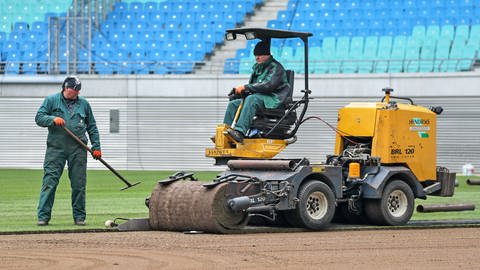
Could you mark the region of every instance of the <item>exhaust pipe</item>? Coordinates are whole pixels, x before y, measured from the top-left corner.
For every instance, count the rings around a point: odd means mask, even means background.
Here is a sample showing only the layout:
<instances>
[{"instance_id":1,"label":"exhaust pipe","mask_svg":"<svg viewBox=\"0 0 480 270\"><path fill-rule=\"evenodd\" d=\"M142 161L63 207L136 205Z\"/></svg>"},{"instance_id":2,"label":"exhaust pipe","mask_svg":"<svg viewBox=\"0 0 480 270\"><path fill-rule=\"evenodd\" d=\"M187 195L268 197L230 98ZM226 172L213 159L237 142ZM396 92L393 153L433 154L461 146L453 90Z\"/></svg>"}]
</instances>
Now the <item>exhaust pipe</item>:
<instances>
[{"instance_id":1,"label":"exhaust pipe","mask_svg":"<svg viewBox=\"0 0 480 270\"><path fill-rule=\"evenodd\" d=\"M459 211L475 210L475 205L473 204L432 204L430 205L418 205L416 209L417 211L418 212L423 213L438 212Z\"/></svg>"}]
</instances>

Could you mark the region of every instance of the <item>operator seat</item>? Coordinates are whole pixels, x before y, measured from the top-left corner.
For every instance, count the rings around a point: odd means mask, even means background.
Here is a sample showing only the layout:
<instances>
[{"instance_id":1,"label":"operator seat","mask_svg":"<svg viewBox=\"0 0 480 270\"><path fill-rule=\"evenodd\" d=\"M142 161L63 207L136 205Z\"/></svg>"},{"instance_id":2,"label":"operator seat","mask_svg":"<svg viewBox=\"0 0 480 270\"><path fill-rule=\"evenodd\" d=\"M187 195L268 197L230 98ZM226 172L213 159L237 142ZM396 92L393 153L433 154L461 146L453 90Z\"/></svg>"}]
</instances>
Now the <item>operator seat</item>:
<instances>
[{"instance_id":1,"label":"operator seat","mask_svg":"<svg viewBox=\"0 0 480 270\"><path fill-rule=\"evenodd\" d=\"M289 132L292 127L295 123L297 116L295 110L291 111L288 115L285 115L293 104L294 74L294 70L286 70L287 80L290 86L287 98L285 103L274 109L258 109L254 118L251 130L257 130L258 132L255 137L267 138L276 139L285 139L289 137ZM283 116L285 119L281 120ZM271 129L275 127L274 131ZM276 125L278 124L281 119L280 124Z\"/></svg>"}]
</instances>

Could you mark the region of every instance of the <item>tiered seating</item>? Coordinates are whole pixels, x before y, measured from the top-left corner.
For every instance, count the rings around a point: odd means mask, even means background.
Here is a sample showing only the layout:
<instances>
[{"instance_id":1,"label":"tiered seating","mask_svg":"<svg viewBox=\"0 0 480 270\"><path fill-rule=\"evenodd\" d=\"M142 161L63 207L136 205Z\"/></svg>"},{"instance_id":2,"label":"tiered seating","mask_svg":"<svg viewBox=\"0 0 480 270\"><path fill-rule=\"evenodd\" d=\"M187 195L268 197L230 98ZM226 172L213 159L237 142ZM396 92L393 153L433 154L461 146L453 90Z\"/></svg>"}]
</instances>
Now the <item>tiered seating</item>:
<instances>
[{"instance_id":1,"label":"tiered seating","mask_svg":"<svg viewBox=\"0 0 480 270\"><path fill-rule=\"evenodd\" d=\"M180 74L192 72L195 62L202 61L205 55L212 52L216 44L223 43L224 32L228 28L233 27L244 19L246 13L253 11L255 1L212 1L165 1L160 3L152 2L118 2L112 12L110 12L93 39L95 71L101 74L108 74L117 73L128 74L132 73L141 74L155 73L159 74L170 73Z\"/></svg>"},{"instance_id":2,"label":"tiered seating","mask_svg":"<svg viewBox=\"0 0 480 270\"><path fill-rule=\"evenodd\" d=\"M0 63L5 63L3 68L5 73L10 74L18 74L21 72L25 74L32 74L46 72L46 67L48 47L48 23L48 16L64 16L66 11L70 5L69 1L60 0L44 1L36 1L32 5L32 1L24 0L18 0L0 5L1 14L0 29Z\"/></svg>"},{"instance_id":3,"label":"tiered seating","mask_svg":"<svg viewBox=\"0 0 480 270\"><path fill-rule=\"evenodd\" d=\"M234 27L243 20L246 14L253 12L254 6L263 0L213 0L199 1L195 0L163 1L154 1L127 1L117 2L107 17L93 33L91 51L84 45L70 49L68 57L71 70L79 73L120 74L160 74L171 73L180 74L192 72L195 63L203 60L206 54L211 53L217 44L223 43L225 29ZM60 0L48 1L35 1L19 0L18 3L1 6L3 23L0 33L0 69L9 74L25 74L48 73L47 64L52 57L48 55L48 16L65 15L70 6L71 1ZM67 37L66 30L63 26L58 34L60 50L58 68L61 73L67 73L67 58L65 45ZM35 14L26 10L35 10ZM73 41L78 44L84 41ZM15 17L8 14L18 14Z\"/></svg>"},{"instance_id":4,"label":"tiered seating","mask_svg":"<svg viewBox=\"0 0 480 270\"><path fill-rule=\"evenodd\" d=\"M429 72L462 71L471 70L480 48L480 5L479 1L463 0L458 1L448 0L422 0L418 1L402 0L379 0L373 1L339 0L335 1L331 0L297 1L290 0L287 10L278 11L276 20L269 21L267 26L273 28L313 32L314 36L310 44L310 55L309 73L374 73L397 72ZM303 62L303 44L288 41L281 44L280 53L272 54L288 67L292 68L298 73L304 73ZM250 58L239 55L225 62L225 73L249 73L254 62L253 57L241 49L243 54ZM286 57L281 53L285 50L289 51Z\"/></svg>"}]
</instances>

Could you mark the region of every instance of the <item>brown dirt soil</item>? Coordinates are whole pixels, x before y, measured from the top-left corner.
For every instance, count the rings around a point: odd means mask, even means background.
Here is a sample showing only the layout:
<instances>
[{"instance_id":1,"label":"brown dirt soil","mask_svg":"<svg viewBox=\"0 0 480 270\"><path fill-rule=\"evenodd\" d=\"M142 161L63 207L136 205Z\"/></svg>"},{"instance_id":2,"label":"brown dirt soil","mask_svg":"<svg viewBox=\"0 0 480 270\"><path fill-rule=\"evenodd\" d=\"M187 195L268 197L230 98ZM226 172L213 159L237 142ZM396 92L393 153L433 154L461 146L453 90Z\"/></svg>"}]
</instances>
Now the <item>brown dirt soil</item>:
<instances>
[{"instance_id":1,"label":"brown dirt soil","mask_svg":"<svg viewBox=\"0 0 480 270\"><path fill-rule=\"evenodd\" d=\"M479 269L480 261L480 228L450 228L446 229L328 231L320 232L268 233L225 235L199 234L186 234L175 232L125 232L5 235L0 235L0 269L129 269L139 270L146 269L296 269L435 269Z\"/></svg>"}]
</instances>

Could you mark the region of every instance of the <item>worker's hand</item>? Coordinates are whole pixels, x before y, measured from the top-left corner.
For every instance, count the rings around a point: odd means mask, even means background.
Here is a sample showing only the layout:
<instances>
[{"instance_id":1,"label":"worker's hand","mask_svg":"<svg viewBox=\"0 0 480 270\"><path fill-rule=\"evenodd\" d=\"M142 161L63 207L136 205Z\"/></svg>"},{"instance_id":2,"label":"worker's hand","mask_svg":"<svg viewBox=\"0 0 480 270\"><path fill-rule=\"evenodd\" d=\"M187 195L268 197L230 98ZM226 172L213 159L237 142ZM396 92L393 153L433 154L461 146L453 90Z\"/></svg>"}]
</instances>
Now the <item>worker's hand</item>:
<instances>
[{"instance_id":1,"label":"worker's hand","mask_svg":"<svg viewBox=\"0 0 480 270\"><path fill-rule=\"evenodd\" d=\"M239 95L245 90L245 86L243 85L241 85L235 88L235 94Z\"/></svg>"},{"instance_id":2,"label":"worker's hand","mask_svg":"<svg viewBox=\"0 0 480 270\"><path fill-rule=\"evenodd\" d=\"M64 119L59 117L55 117L53 120L55 126L64 126L65 124L65 123Z\"/></svg>"},{"instance_id":3,"label":"worker's hand","mask_svg":"<svg viewBox=\"0 0 480 270\"><path fill-rule=\"evenodd\" d=\"M93 158L97 160L101 158L102 156L102 154L100 150L94 150L92 153Z\"/></svg>"}]
</instances>

